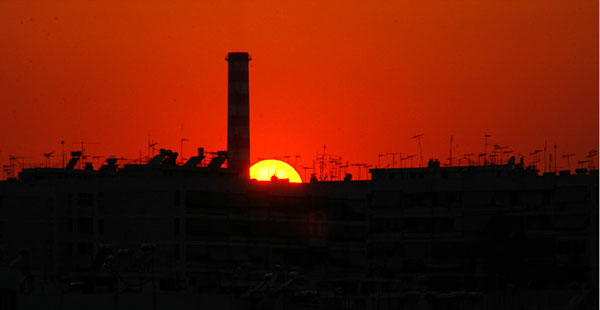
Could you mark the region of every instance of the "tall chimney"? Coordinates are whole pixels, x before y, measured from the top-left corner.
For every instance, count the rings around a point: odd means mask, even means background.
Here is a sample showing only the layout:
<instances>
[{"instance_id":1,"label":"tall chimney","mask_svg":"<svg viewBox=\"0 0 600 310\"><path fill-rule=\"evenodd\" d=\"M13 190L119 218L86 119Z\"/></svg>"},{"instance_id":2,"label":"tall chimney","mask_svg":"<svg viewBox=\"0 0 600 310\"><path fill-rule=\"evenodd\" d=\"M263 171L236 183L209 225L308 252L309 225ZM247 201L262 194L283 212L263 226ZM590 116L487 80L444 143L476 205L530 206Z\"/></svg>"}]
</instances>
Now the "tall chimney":
<instances>
[{"instance_id":1,"label":"tall chimney","mask_svg":"<svg viewBox=\"0 0 600 310\"><path fill-rule=\"evenodd\" d=\"M249 61L251 60L248 53L242 52L229 53L226 59L228 62L228 139L227 143L228 157L228 168L238 172L241 177L249 178L250 156L249 121Z\"/></svg>"}]
</instances>

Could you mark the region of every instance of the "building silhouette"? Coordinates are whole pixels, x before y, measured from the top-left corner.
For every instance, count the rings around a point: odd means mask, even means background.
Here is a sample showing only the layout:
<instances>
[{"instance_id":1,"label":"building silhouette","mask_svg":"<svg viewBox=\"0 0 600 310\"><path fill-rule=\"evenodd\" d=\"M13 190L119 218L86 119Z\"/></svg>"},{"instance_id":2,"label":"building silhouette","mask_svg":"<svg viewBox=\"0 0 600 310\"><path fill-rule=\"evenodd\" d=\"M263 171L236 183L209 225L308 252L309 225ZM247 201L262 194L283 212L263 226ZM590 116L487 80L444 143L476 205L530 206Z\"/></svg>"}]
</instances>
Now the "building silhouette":
<instances>
[{"instance_id":1,"label":"building silhouette","mask_svg":"<svg viewBox=\"0 0 600 310\"><path fill-rule=\"evenodd\" d=\"M260 182L242 177L249 165L247 115L248 53L233 53L228 56L230 70L228 148L203 165L204 149L182 165L177 164L177 153L165 149L144 164L122 165L112 157L98 170L86 164L84 169L76 169L82 154L75 151L67 167L23 169L18 178L0 182L0 309L123 309L127 308L172 309L224 308L229 309L593 309L598 307L598 170L539 175L537 170L509 160L506 164L460 167L442 167L433 160L424 168L370 169L371 181L334 181L291 184L282 180Z\"/></svg>"}]
</instances>

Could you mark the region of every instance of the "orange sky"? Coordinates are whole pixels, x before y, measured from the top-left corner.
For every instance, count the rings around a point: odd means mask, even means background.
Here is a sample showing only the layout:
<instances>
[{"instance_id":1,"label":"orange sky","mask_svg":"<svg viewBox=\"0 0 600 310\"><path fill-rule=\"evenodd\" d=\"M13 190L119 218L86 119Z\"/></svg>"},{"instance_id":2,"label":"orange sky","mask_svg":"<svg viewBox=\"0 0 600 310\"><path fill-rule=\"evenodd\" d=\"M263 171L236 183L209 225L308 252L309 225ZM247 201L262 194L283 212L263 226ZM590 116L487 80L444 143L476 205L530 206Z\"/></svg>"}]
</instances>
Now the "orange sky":
<instances>
[{"instance_id":1,"label":"orange sky","mask_svg":"<svg viewBox=\"0 0 600 310\"><path fill-rule=\"evenodd\" d=\"M253 57L250 69L251 159L300 155L300 164L311 165L316 152L325 144L329 153L341 155L352 163L377 164L377 154L391 152L418 154L417 142L409 137L423 132L423 156L447 159L450 134L454 135L454 155L483 152L483 133L492 134L489 145L498 144L525 154L556 142L560 154L575 153L580 161L590 149L598 149L598 1L559 0L497 1L219 1L62 1L0 1L0 165L8 164L9 154L32 157L25 160L27 166L44 162L43 152L60 151L60 141L65 139L68 152L79 147L72 142L87 141L98 143L87 146L90 155L114 155L132 158L147 154L148 134L163 147L179 150L181 136L189 139L183 152L186 158L197 145L210 150L226 149L227 67L226 54L231 51L248 51ZM561 158L559 168L566 168L566 161Z\"/></svg>"}]
</instances>

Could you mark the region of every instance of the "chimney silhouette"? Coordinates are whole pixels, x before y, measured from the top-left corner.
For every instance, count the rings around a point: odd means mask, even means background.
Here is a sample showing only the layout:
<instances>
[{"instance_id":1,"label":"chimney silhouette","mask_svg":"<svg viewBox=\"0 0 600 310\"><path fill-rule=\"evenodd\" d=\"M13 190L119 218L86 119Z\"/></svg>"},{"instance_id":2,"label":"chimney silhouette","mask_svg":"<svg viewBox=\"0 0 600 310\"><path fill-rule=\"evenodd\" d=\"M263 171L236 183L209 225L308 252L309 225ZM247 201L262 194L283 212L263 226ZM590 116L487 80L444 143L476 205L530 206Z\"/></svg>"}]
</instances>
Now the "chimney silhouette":
<instances>
[{"instance_id":1,"label":"chimney silhouette","mask_svg":"<svg viewBox=\"0 0 600 310\"><path fill-rule=\"evenodd\" d=\"M251 59L248 53L242 52L228 53L226 60L228 63L228 138L227 142L228 158L228 168L237 172L244 178L249 178L250 156L249 117L249 62Z\"/></svg>"}]
</instances>

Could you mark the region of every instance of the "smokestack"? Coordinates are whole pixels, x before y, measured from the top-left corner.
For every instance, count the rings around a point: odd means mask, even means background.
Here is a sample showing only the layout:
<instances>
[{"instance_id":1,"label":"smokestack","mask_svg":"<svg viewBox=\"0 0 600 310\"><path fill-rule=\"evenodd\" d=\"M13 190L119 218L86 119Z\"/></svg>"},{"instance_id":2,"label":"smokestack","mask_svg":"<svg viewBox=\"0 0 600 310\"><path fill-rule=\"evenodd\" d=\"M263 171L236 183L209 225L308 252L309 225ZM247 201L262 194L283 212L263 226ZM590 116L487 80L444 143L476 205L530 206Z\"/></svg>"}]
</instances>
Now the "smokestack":
<instances>
[{"instance_id":1,"label":"smokestack","mask_svg":"<svg viewBox=\"0 0 600 310\"><path fill-rule=\"evenodd\" d=\"M249 178L250 156L249 121L249 61L251 60L248 53L242 52L236 52L234 53L229 53L227 58L228 64L228 139L227 143L228 159L228 168L238 172L243 178Z\"/></svg>"}]
</instances>

